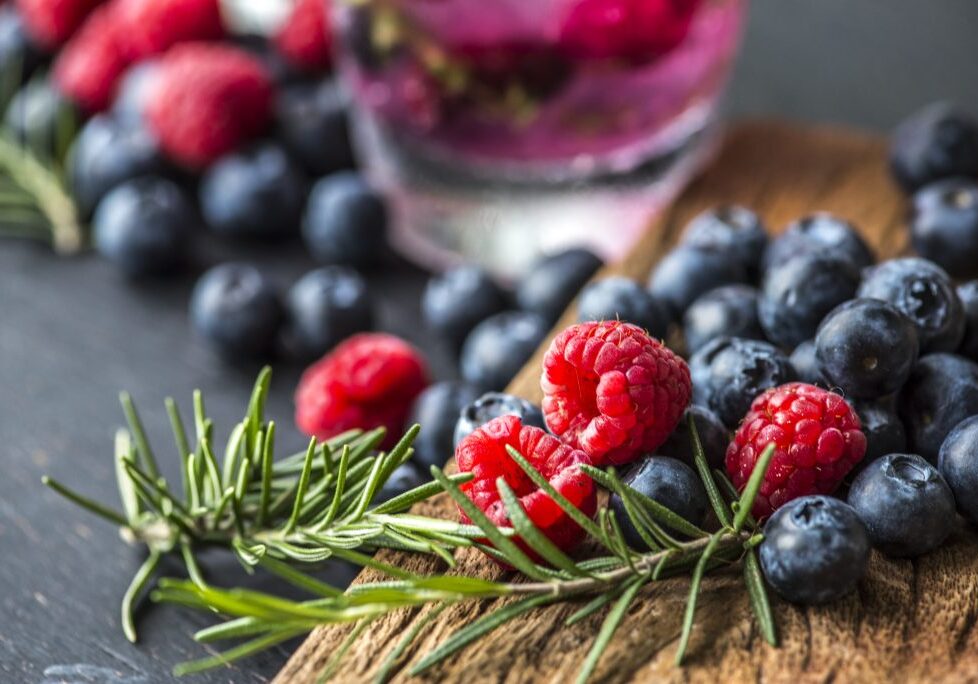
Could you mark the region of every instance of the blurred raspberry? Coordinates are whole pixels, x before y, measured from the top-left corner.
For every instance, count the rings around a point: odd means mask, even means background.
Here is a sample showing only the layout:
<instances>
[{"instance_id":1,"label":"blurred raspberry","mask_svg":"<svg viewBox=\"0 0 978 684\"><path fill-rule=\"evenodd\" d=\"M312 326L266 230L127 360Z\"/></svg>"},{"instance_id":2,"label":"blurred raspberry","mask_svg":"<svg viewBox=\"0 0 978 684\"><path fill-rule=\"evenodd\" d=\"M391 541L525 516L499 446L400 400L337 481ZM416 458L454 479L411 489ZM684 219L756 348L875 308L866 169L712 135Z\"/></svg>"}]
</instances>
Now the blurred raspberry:
<instances>
[{"instance_id":1,"label":"blurred raspberry","mask_svg":"<svg viewBox=\"0 0 978 684\"><path fill-rule=\"evenodd\" d=\"M130 64L125 52L124 33L116 20L111 4L101 7L89 17L79 32L70 40L56 60L53 71L53 79L59 90L89 115L101 112L111 105L119 79Z\"/></svg>"},{"instance_id":2,"label":"blurred raspberry","mask_svg":"<svg viewBox=\"0 0 978 684\"><path fill-rule=\"evenodd\" d=\"M271 78L261 62L244 50L226 45L187 43L173 48L161 59L157 82L149 99L147 117L165 152L175 161L193 168L204 167L265 130L271 118L274 94Z\"/></svg>"},{"instance_id":3,"label":"blurred raspberry","mask_svg":"<svg viewBox=\"0 0 978 684\"><path fill-rule=\"evenodd\" d=\"M59 47L75 34L92 11L100 4L103 0L17 0L16 5L30 36L44 48L51 49Z\"/></svg>"},{"instance_id":4,"label":"blurred raspberry","mask_svg":"<svg viewBox=\"0 0 978 684\"><path fill-rule=\"evenodd\" d=\"M289 17L274 38L274 42L278 50L294 67L309 71L327 71L332 65L332 38L329 13L329 0L297 0Z\"/></svg>"},{"instance_id":5,"label":"blurred raspberry","mask_svg":"<svg viewBox=\"0 0 978 684\"><path fill-rule=\"evenodd\" d=\"M225 31L222 20L219 0L113 0L114 11L120 24L125 32L126 45L130 58L137 61L150 56L161 54L176 44L195 41L216 41L224 37Z\"/></svg>"}]
</instances>

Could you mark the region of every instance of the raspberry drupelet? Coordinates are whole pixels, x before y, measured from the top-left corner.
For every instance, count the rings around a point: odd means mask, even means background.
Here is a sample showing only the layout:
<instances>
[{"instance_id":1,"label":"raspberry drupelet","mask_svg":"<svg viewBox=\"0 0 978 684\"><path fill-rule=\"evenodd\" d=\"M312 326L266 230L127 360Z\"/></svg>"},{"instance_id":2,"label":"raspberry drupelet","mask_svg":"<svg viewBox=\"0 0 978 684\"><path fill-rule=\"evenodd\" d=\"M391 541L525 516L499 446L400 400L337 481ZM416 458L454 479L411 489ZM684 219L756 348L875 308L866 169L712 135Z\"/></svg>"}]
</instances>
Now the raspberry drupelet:
<instances>
[{"instance_id":1,"label":"raspberry drupelet","mask_svg":"<svg viewBox=\"0 0 978 684\"><path fill-rule=\"evenodd\" d=\"M556 337L545 356L541 383L545 396L542 405L548 428L565 443L586 453L595 465L619 465L632 462L642 454L653 451L663 443L675 429L690 401L691 393L690 373L685 361L636 325L616 321L582 323L570 327Z\"/></svg>"},{"instance_id":2,"label":"raspberry drupelet","mask_svg":"<svg viewBox=\"0 0 978 684\"><path fill-rule=\"evenodd\" d=\"M790 383L766 391L756 398L727 450L726 459L727 472L738 491L744 488L760 456L769 444L775 444L775 451L753 508L753 515L763 520L787 502L806 495L829 494L835 491L844 478L864 457L867 445L857 414L841 395L804 383Z\"/></svg>"}]
</instances>

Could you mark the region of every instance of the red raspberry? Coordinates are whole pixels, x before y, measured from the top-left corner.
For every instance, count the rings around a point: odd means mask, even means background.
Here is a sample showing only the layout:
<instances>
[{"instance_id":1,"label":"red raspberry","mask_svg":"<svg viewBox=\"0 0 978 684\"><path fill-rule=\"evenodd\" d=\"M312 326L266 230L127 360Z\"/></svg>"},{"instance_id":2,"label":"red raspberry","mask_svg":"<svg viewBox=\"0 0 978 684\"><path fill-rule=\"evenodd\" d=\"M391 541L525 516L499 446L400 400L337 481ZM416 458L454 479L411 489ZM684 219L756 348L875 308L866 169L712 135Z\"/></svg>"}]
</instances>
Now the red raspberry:
<instances>
[{"instance_id":1,"label":"red raspberry","mask_svg":"<svg viewBox=\"0 0 978 684\"><path fill-rule=\"evenodd\" d=\"M48 49L57 48L69 40L82 25L91 12L100 4L103 0L17 0L16 7L30 36L41 46Z\"/></svg>"},{"instance_id":2,"label":"red raspberry","mask_svg":"<svg viewBox=\"0 0 978 684\"><path fill-rule=\"evenodd\" d=\"M690 400L691 384L689 369L682 359L637 326L617 321L583 323L569 327L556 337L545 357L541 384L545 395L542 405L548 428L564 442L583 451L598 465L630 463L644 452L652 451L661 445L675 429Z\"/></svg>"},{"instance_id":3,"label":"red raspberry","mask_svg":"<svg viewBox=\"0 0 978 684\"><path fill-rule=\"evenodd\" d=\"M585 533L550 497L538 488L506 451L507 446L513 446L539 471L556 490L589 517L594 515L598 503L593 480L580 469L580 464L589 463L587 455L562 443L539 428L523 425L519 417L510 415L496 418L477 429L458 444L455 454L456 464L461 472L472 472L474 479L460 486L462 490L497 526L511 526L508 514L498 492L497 479L502 476L518 497L529 518L551 542L563 550L570 550L584 538ZM461 517L466 524L471 521L462 512ZM520 539L516 542L526 549Z\"/></svg>"},{"instance_id":4,"label":"red raspberry","mask_svg":"<svg viewBox=\"0 0 978 684\"><path fill-rule=\"evenodd\" d=\"M726 469L734 485L740 490L744 488L760 455L769 444L775 444L775 452L753 508L754 516L762 520L787 502L802 496L833 493L844 478L864 457L867 444L858 416L841 395L804 383L790 383L766 391L755 399L726 453Z\"/></svg>"},{"instance_id":5,"label":"red raspberry","mask_svg":"<svg viewBox=\"0 0 978 684\"><path fill-rule=\"evenodd\" d=\"M103 111L109 107L115 94L117 83L130 64L125 48L125 33L116 19L112 3L99 8L85 23L79 32L68 43L55 62L53 78L59 90L82 109L91 114Z\"/></svg>"},{"instance_id":6,"label":"red raspberry","mask_svg":"<svg viewBox=\"0 0 978 684\"><path fill-rule=\"evenodd\" d=\"M561 28L560 43L570 56L582 59L609 59L616 58L639 62L648 61L667 53L677 46L687 35L692 17L702 0L581 0L573 4Z\"/></svg>"},{"instance_id":7,"label":"red raspberry","mask_svg":"<svg viewBox=\"0 0 978 684\"><path fill-rule=\"evenodd\" d=\"M332 37L329 16L328 0L297 0L289 17L273 39L278 50L291 64L297 68L309 71L327 71L332 63Z\"/></svg>"},{"instance_id":8,"label":"red raspberry","mask_svg":"<svg viewBox=\"0 0 978 684\"><path fill-rule=\"evenodd\" d=\"M138 61L150 56L162 54L176 44L194 41L218 41L225 35L219 0L114 0L115 13L125 32L127 49L131 58Z\"/></svg>"},{"instance_id":9,"label":"red raspberry","mask_svg":"<svg viewBox=\"0 0 978 684\"><path fill-rule=\"evenodd\" d=\"M147 117L165 152L176 161L193 168L204 167L265 130L271 117L274 93L271 79L262 63L244 50L229 46L197 43L186 43L173 48L162 58L156 83L147 106Z\"/></svg>"},{"instance_id":10,"label":"red raspberry","mask_svg":"<svg viewBox=\"0 0 978 684\"><path fill-rule=\"evenodd\" d=\"M325 439L354 428L371 429L382 426L388 429L386 446L391 446L399 439L412 403L428 384L426 366L418 351L399 338L386 334L369 333L352 336L304 372L295 395L297 425L303 433Z\"/></svg>"}]
</instances>

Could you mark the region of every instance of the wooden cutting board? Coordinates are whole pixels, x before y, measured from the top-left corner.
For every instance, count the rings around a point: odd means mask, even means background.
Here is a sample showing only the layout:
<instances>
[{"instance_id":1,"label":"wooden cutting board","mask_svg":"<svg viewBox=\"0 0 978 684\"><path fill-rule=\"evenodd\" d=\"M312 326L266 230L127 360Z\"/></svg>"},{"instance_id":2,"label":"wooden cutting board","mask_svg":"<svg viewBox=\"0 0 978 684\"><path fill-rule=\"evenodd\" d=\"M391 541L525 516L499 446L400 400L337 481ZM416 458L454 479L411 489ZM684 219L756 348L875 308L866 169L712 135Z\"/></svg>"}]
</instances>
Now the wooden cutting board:
<instances>
[{"instance_id":1,"label":"wooden cutting board","mask_svg":"<svg viewBox=\"0 0 978 684\"><path fill-rule=\"evenodd\" d=\"M673 663L688 586L684 577L649 585L633 605L597 668L593 681L812 682L890 682L929 681L978 682L978 537L962 526L943 549L917 560L888 560L874 553L869 574L854 595L825 608L799 608L777 601L775 608L781 643L778 649L764 645L754 625L739 572L718 573L705 580L686 666L679 670ZM714 163L658 221L625 261L605 270L644 280L655 262L675 242L689 219L705 208L734 201L756 209L775 231L805 213L823 209L851 219L883 258L906 249L905 200L887 177L884 140L843 130L799 127L775 122L750 122L731 129ZM551 606L512 622L425 674L421 681L480 682L572 682L605 616L600 613L568 629L562 623L577 605ZM335 679L344 682L371 681L376 667L425 610L405 610L370 625L344 658ZM315 683L327 662L349 631L349 626L314 631L274 681L281 683ZM394 681L405 681L412 662L491 607L489 603L452 606L425 627ZM513 382L509 390L535 401L541 400L539 384L541 349ZM504 574L477 551L460 552L457 572L497 578ZM386 551L382 557L419 573L445 571L438 561ZM422 504L423 513L444 517L456 516L448 497ZM559 328L576 320L571 309ZM359 581L379 579L368 570Z\"/></svg>"}]
</instances>

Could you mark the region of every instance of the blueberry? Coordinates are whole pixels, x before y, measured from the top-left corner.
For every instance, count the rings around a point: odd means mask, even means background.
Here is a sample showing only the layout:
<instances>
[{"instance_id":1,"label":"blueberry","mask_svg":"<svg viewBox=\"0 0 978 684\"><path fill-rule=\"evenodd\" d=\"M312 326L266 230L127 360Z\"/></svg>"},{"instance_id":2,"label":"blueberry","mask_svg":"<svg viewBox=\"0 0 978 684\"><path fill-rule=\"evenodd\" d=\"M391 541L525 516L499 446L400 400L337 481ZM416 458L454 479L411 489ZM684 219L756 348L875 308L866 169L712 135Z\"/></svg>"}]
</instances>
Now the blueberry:
<instances>
[{"instance_id":1,"label":"blueberry","mask_svg":"<svg viewBox=\"0 0 978 684\"><path fill-rule=\"evenodd\" d=\"M936 468L918 455L893 453L882 457L867 465L851 485L847 500L865 524L872 544L886 555L897 557L916 557L938 548L950 533L955 521L955 505L952 491Z\"/></svg>"},{"instance_id":2,"label":"blueberry","mask_svg":"<svg viewBox=\"0 0 978 684\"><path fill-rule=\"evenodd\" d=\"M947 273L934 263L920 258L908 257L884 262L865 273L863 281L857 293L858 297L879 299L890 302L911 319L917 325L921 352L950 351L956 350L964 335L965 322L962 304Z\"/></svg>"},{"instance_id":3,"label":"blueberry","mask_svg":"<svg viewBox=\"0 0 978 684\"><path fill-rule=\"evenodd\" d=\"M144 177L123 183L108 193L97 206L92 223L94 244L97 251L131 277L168 273L183 265L194 230L198 222L195 211L181 188L168 179L156 177Z\"/></svg>"},{"instance_id":4,"label":"blueberry","mask_svg":"<svg viewBox=\"0 0 978 684\"><path fill-rule=\"evenodd\" d=\"M841 305L832 311L819 326L815 342L819 372L829 384L840 389L848 397L860 399L878 398L896 392L905 383L918 356L919 346L916 328L912 321L895 307L887 302L871 299L855 299Z\"/></svg>"},{"instance_id":5,"label":"blueberry","mask_svg":"<svg viewBox=\"0 0 978 684\"><path fill-rule=\"evenodd\" d=\"M859 286L860 276L858 269L846 258L825 251L798 255L783 263L772 265L765 275L758 306L759 320L768 340L783 347L793 348L806 340L813 338L822 319L838 305L852 298Z\"/></svg>"},{"instance_id":6,"label":"blueberry","mask_svg":"<svg viewBox=\"0 0 978 684\"><path fill-rule=\"evenodd\" d=\"M683 239L683 244L695 247L725 250L730 258L739 262L751 282L756 281L760 271L761 258L768 243L768 233L762 221L756 213L742 206L730 205L709 210L697 216L687 227Z\"/></svg>"},{"instance_id":7,"label":"blueberry","mask_svg":"<svg viewBox=\"0 0 978 684\"><path fill-rule=\"evenodd\" d=\"M942 443L954 427L963 420L978 413L978 364L956 355L944 353L935 353L920 358L900 393L898 400L898 412L905 425L910 450L921 455L929 461L936 462Z\"/></svg>"},{"instance_id":8,"label":"blueberry","mask_svg":"<svg viewBox=\"0 0 978 684\"><path fill-rule=\"evenodd\" d=\"M121 79L112 105L111 112L113 118L122 124L128 126L146 126L146 119L145 114L155 86L157 78L161 68L158 60L151 59L137 64L127 70Z\"/></svg>"},{"instance_id":9,"label":"blueberry","mask_svg":"<svg viewBox=\"0 0 978 684\"><path fill-rule=\"evenodd\" d=\"M372 504L376 506L429 482L431 478L425 476L417 466L410 462L406 462L396 468L384 484L375 495Z\"/></svg>"},{"instance_id":10,"label":"blueberry","mask_svg":"<svg viewBox=\"0 0 978 684\"><path fill-rule=\"evenodd\" d=\"M816 348L814 340L807 340L800 344L794 349L789 358L798 380L805 383L826 387L828 384L820 372L816 355Z\"/></svg>"},{"instance_id":11,"label":"blueberry","mask_svg":"<svg viewBox=\"0 0 978 684\"><path fill-rule=\"evenodd\" d=\"M767 342L737 338L720 338L724 343L718 346L704 348L712 353L708 361L709 369L704 375L704 390L707 405L717 414L727 427L735 428L747 413L754 399L766 389L784 384L795 379L794 369L783 352Z\"/></svg>"},{"instance_id":12,"label":"blueberry","mask_svg":"<svg viewBox=\"0 0 978 684\"><path fill-rule=\"evenodd\" d=\"M303 235L308 248L316 259L326 264L343 264L358 267L367 267L376 264L382 255L387 232L388 212L384 199L366 183L362 177L352 172L341 172L324 178L316 183L310 194L302 226Z\"/></svg>"},{"instance_id":13,"label":"blueberry","mask_svg":"<svg viewBox=\"0 0 978 684\"><path fill-rule=\"evenodd\" d=\"M907 448L907 438L904 426L890 401L856 401L852 403L860 419L862 430L867 440L867 450L861 465L870 463L883 456L898 453L904 453Z\"/></svg>"},{"instance_id":14,"label":"blueberry","mask_svg":"<svg viewBox=\"0 0 978 684\"><path fill-rule=\"evenodd\" d=\"M816 252L827 252L847 258L859 269L870 266L874 261L874 255L852 224L829 213L821 212L802 218L788 226L786 230L769 245L763 256L762 265L765 271L798 255Z\"/></svg>"},{"instance_id":15,"label":"blueberry","mask_svg":"<svg viewBox=\"0 0 978 684\"><path fill-rule=\"evenodd\" d=\"M548 322L537 314L527 312L507 311L492 316L475 327L465 340L460 357L460 370L463 378L487 391L503 389L529 359L548 332Z\"/></svg>"},{"instance_id":16,"label":"blueberry","mask_svg":"<svg viewBox=\"0 0 978 684\"><path fill-rule=\"evenodd\" d=\"M266 142L243 151L231 153L219 160L208 169L201 180L199 194L201 209L207 225L216 233L233 237L277 239L294 235L298 229L306 196L305 178L281 146Z\"/></svg>"},{"instance_id":17,"label":"blueberry","mask_svg":"<svg viewBox=\"0 0 978 684\"><path fill-rule=\"evenodd\" d=\"M308 75L291 65L278 49L273 42L263 35L251 32L233 34L230 39L234 45L248 52L262 63L274 83L281 88L301 81Z\"/></svg>"},{"instance_id":18,"label":"blueberry","mask_svg":"<svg viewBox=\"0 0 978 684\"><path fill-rule=\"evenodd\" d=\"M689 418L693 418L699 439L707 461L711 467L723 470L726 451L732 437L721 420L715 413L702 406L689 406L673 434L655 452L660 455L678 459L690 465L694 464L694 453L692 437L689 427Z\"/></svg>"},{"instance_id":19,"label":"blueberry","mask_svg":"<svg viewBox=\"0 0 978 684\"><path fill-rule=\"evenodd\" d=\"M712 339L725 336L752 339L764 339L757 312L759 293L755 288L745 285L727 285L711 290L694 301L686 311L683 320L683 329L688 353L694 353Z\"/></svg>"},{"instance_id":20,"label":"blueberry","mask_svg":"<svg viewBox=\"0 0 978 684\"><path fill-rule=\"evenodd\" d=\"M284 332L287 347L294 355L306 359L321 356L339 343L352 335L372 329L374 322L374 302L368 290L366 281L354 270L344 266L327 266L307 273L290 290L286 299L287 321Z\"/></svg>"},{"instance_id":21,"label":"blueberry","mask_svg":"<svg viewBox=\"0 0 978 684\"><path fill-rule=\"evenodd\" d=\"M459 349L467 336L478 323L506 308L506 294L487 272L475 265L463 265L431 278L422 296L421 309L426 325L443 339L447 340L454 350Z\"/></svg>"},{"instance_id":22,"label":"blueberry","mask_svg":"<svg viewBox=\"0 0 978 684\"><path fill-rule=\"evenodd\" d=\"M276 137L289 152L311 176L322 176L353 168L355 164L348 131L347 112L348 102L341 89L336 83L327 80L320 83L296 85L283 89L276 103Z\"/></svg>"},{"instance_id":23,"label":"blueberry","mask_svg":"<svg viewBox=\"0 0 978 684\"><path fill-rule=\"evenodd\" d=\"M840 500L824 496L806 496L791 501L776 511L767 522L764 528L765 539L760 546L760 561L766 580L782 598L792 603L808 605L827 603L840 598L851 592L866 572L870 551L870 541L866 528L853 508Z\"/></svg>"},{"instance_id":24,"label":"blueberry","mask_svg":"<svg viewBox=\"0 0 978 684\"><path fill-rule=\"evenodd\" d=\"M973 360L978 360L978 280L973 280L959 285L956 291L963 307L965 322L965 333L957 353Z\"/></svg>"},{"instance_id":25,"label":"blueberry","mask_svg":"<svg viewBox=\"0 0 978 684\"><path fill-rule=\"evenodd\" d=\"M924 186L913 196L913 209L910 221L911 241L917 254L938 264L954 278L973 278L978 276L978 183L972 179L952 178Z\"/></svg>"},{"instance_id":26,"label":"blueberry","mask_svg":"<svg viewBox=\"0 0 978 684\"><path fill-rule=\"evenodd\" d=\"M938 102L924 108L902 122L893 132L890 150L890 165L895 178L909 193L929 183L955 176L978 176L978 122L948 102Z\"/></svg>"},{"instance_id":27,"label":"blueberry","mask_svg":"<svg viewBox=\"0 0 978 684\"><path fill-rule=\"evenodd\" d=\"M636 463L622 479L623 483L660 504L694 525L702 525L706 516L708 504L707 494L699 477L688 465L676 459L663 456L647 456ZM649 550L647 546L632 523L620 495L612 494L608 504L615 515L629 546L639 550Z\"/></svg>"},{"instance_id":28,"label":"blueberry","mask_svg":"<svg viewBox=\"0 0 978 684\"><path fill-rule=\"evenodd\" d=\"M673 319L679 319L693 302L702 295L720 286L735 283L744 283L747 279L747 275L741 263L731 257L725 249L680 245L664 257L652 272L649 282L649 289L652 295L667 306Z\"/></svg>"},{"instance_id":29,"label":"blueberry","mask_svg":"<svg viewBox=\"0 0 978 684\"><path fill-rule=\"evenodd\" d=\"M455 444L454 438L456 426L464 409L478 398L480 392L474 387L465 383L448 381L433 384L418 396L413 405L407 423L409 425L418 424L422 428L413 444L415 461L423 471L427 472L431 465L442 467L453 456Z\"/></svg>"},{"instance_id":30,"label":"blueberry","mask_svg":"<svg viewBox=\"0 0 978 684\"><path fill-rule=\"evenodd\" d=\"M147 129L137 125L122 124L107 116L101 115L93 118L84 126L74 141L69 153L69 170L72 192L79 210L84 217L91 215L99 201L111 190L122 183L142 176L165 174L167 166L155 138Z\"/></svg>"},{"instance_id":31,"label":"blueberry","mask_svg":"<svg viewBox=\"0 0 978 684\"><path fill-rule=\"evenodd\" d=\"M590 251L583 249L572 249L542 258L532 266L517 287L516 294L517 305L523 310L536 313L549 322L555 322L586 283L602 265L602 261Z\"/></svg>"},{"instance_id":32,"label":"blueberry","mask_svg":"<svg viewBox=\"0 0 978 684\"><path fill-rule=\"evenodd\" d=\"M20 83L27 81L43 61L43 55L41 51L28 34L18 11L9 3L0 8L0 63L5 71L16 68L18 73L7 74L8 79L14 78ZM5 101L0 104L5 105Z\"/></svg>"},{"instance_id":33,"label":"blueberry","mask_svg":"<svg viewBox=\"0 0 978 684\"><path fill-rule=\"evenodd\" d=\"M199 279L192 294L190 306L191 321L196 332L221 355L228 358L258 357L267 354L272 348L283 317L282 307L274 288L267 278L254 266L241 263L227 263L212 268Z\"/></svg>"},{"instance_id":34,"label":"blueberry","mask_svg":"<svg viewBox=\"0 0 978 684\"><path fill-rule=\"evenodd\" d=\"M713 339L691 355L688 361L692 385L692 404L708 408L710 397L712 393L712 376L711 365L715 357L723 350L730 346L732 338L723 337Z\"/></svg>"},{"instance_id":35,"label":"blueberry","mask_svg":"<svg viewBox=\"0 0 978 684\"><path fill-rule=\"evenodd\" d=\"M520 417L522 424L546 429L543 413L539 407L522 398L499 392L491 392L483 395L473 402L465 406L460 413L455 427L453 439L455 446L478 428L491 420L501 416L512 415Z\"/></svg>"},{"instance_id":36,"label":"blueberry","mask_svg":"<svg viewBox=\"0 0 978 684\"><path fill-rule=\"evenodd\" d=\"M78 114L74 107L48 80L35 78L28 82L15 94L8 107L4 116L4 124L15 140L28 144L31 148L46 154L56 153L57 133L66 122L78 121Z\"/></svg>"},{"instance_id":37,"label":"blueberry","mask_svg":"<svg viewBox=\"0 0 978 684\"><path fill-rule=\"evenodd\" d=\"M578 304L578 320L585 321L619 320L635 324L649 332L654 337L663 338L667 335L670 322L667 309L654 298L646 289L630 278L616 276L602 279L586 286L580 296Z\"/></svg>"},{"instance_id":38,"label":"blueberry","mask_svg":"<svg viewBox=\"0 0 978 684\"><path fill-rule=\"evenodd\" d=\"M948 436L941 447L939 457L939 470L952 490L956 500L957 507L965 517L973 523L978 525L978 416L973 416L958 424Z\"/></svg>"}]
</instances>

